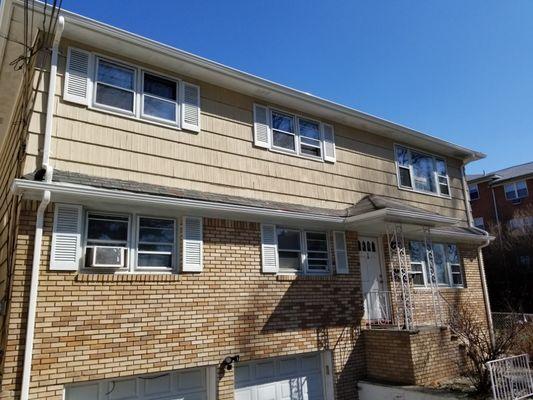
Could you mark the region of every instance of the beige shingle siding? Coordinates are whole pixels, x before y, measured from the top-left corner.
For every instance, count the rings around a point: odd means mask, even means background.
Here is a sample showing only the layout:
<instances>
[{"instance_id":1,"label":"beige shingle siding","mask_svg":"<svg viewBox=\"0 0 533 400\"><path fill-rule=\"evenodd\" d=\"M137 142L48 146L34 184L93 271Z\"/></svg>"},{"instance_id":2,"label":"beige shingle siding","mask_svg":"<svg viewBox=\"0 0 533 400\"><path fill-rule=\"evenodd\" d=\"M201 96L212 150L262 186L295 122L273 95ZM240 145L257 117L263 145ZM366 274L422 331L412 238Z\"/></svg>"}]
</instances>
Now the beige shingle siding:
<instances>
[{"instance_id":1,"label":"beige shingle siding","mask_svg":"<svg viewBox=\"0 0 533 400\"><path fill-rule=\"evenodd\" d=\"M202 132L194 134L92 110L62 100L61 95L64 58L60 64L56 103L56 115L53 132L52 161L56 168L93 175L138 181L197 190L328 208L343 208L355 203L367 194L372 193L405 200L431 211L466 220L459 164L458 160L448 159L452 200L399 190L397 186L392 141L370 133L335 124L337 151L337 163L329 164L273 152L253 146L252 119L254 99L213 85L188 79L201 86ZM28 149L29 156L24 173L31 172L36 166L38 151L36 136L40 131L39 121L44 118L41 102L37 102ZM66 55L67 43L63 43L61 52Z\"/></svg>"}]
</instances>

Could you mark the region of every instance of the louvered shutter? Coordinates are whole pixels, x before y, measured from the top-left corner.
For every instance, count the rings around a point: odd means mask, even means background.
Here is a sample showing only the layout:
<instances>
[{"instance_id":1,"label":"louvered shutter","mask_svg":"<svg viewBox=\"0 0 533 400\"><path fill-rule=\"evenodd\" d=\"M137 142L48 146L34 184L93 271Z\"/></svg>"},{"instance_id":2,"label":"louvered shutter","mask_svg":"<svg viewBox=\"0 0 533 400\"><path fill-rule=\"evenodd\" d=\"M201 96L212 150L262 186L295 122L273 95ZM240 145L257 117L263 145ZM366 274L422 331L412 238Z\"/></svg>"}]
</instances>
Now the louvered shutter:
<instances>
[{"instance_id":1,"label":"louvered shutter","mask_svg":"<svg viewBox=\"0 0 533 400\"><path fill-rule=\"evenodd\" d=\"M254 144L259 147L270 148L271 146L270 124L269 121L269 111L267 107L258 104L254 104Z\"/></svg>"},{"instance_id":2,"label":"louvered shutter","mask_svg":"<svg viewBox=\"0 0 533 400\"><path fill-rule=\"evenodd\" d=\"M202 217L183 217L183 265L182 270L188 272L201 272L203 269L203 242L202 221Z\"/></svg>"},{"instance_id":3,"label":"louvered shutter","mask_svg":"<svg viewBox=\"0 0 533 400\"><path fill-rule=\"evenodd\" d=\"M335 144L334 129L332 125L326 124L322 124L324 144L324 160L330 162L336 162L336 151Z\"/></svg>"},{"instance_id":4,"label":"louvered shutter","mask_svg":"<svg viewBox=\"0 0 533 400\"><path fill-rule=\"evenodd\" d=\"M80 49L69 47L68 50L65 75L64 92L63 96L64 100L84 105L88 105L92 70L92 57L91 53Z\"/></svg>"},{"instance_id":5,"label":"louvered shutter","mask_svg":"<svg viewBox=\"0 0 533 400\"><path fill-rule=\"evenodd\" d=\"M336 270L337 274L349 274L348 261L346 246L345 232L339 231L334 231L334 238L335 260Z\"/></svg>"},{"instance_id":6,"label":"louvered shutter","mask_svg":"<svg viewBox=\"0 0 533 400\"><path fill-rule=\"evenodd\" d=\"M182 129L198 132L200 131L200 87L186 82L181 83L181 97L182 101L181 114L181 125Z\"/></svg>"},{"instance_id":7,"label":"louvered shutter","mask_svg":"<svg viewBox=\"0 0 533 400\"><path fill-rule=\"evenodd\" d=\"M50 270L73 271L78 270L79 264L81 239L82 217L82 207L77 205L61 204L56 203L54 217L52 243L51 247Z\"/></svg>"},{"instance_id":8,"label":"louvered shutter","mask_svg":"<svg viewBox=\"0 0 533 400\"><path fill-rule=\"evenodd\" d=\"M278 273L278 254L277 241L276 226L269 224L262 224L261 227L262 256L262 272L267 273Z\"/></svg>"}]
</instances>

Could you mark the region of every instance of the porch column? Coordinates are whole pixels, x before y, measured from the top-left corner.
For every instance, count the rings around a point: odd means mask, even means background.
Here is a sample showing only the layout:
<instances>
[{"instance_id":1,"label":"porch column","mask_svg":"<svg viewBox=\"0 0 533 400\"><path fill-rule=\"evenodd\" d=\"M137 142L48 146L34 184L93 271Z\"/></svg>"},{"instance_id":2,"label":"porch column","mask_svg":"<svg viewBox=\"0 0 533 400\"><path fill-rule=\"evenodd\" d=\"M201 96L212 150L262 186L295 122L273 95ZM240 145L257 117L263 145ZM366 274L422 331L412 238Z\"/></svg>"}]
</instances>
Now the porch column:
<instances>
[{"instance_id":1,"label":"porch column","mask_svg":"<svg viewBox=\"0 0 533 400\"><path fill-rule=\"evenodd\" d=\"M437 327L443 325L440 298L439 288L436 275L435 262L434 257L433 246L429 227L423 227L424 240L429 276L430 288L431 288L433 311L434 309L435 324Z\"/></svg>"}]
</instances>

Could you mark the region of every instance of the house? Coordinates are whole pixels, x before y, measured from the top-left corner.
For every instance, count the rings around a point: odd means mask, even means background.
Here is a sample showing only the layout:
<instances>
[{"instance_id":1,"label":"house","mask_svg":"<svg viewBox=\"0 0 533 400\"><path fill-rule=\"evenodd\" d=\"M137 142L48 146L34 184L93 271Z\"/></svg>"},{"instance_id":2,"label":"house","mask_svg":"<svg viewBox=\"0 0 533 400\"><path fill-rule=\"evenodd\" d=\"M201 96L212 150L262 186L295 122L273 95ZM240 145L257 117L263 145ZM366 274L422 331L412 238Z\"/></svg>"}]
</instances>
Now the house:
<instances>
[{"instance_id":1,"label":"house","mask_svg":"<svg viewBox=\"0 0 533 400\"><path fill-rule=\"evenodd\" d=\"M491 238L471 224L464 167L484 154L257 77L67 11L58 14L38 3L32 13L21 0L3 1L0 16L0 104L1 172L0 257L2 307L1 344L1 399L334 399L357 399L357 382L363 379L422 385L458 375L461 347L446 325L450 314L458 305L467 305L490 331L490 314L480 250ZM40 50L24 55L24 42ZM21 59L24 67L15 71L9 63ZM34 29L25 29L24 21L33 21Z\"/></svg>"},{"instance_id":2,"label":"house","mask_svg":"<svg viewBox=\"0 0 533 400\"><path fill-rule=\"evenodd\" d=\"M475 226L485 229L498 225L512 230L521 228L525 226L533 226L533 162L514 166L489 173L468 175L469 195Z\"/></svg>"}]
</instances>

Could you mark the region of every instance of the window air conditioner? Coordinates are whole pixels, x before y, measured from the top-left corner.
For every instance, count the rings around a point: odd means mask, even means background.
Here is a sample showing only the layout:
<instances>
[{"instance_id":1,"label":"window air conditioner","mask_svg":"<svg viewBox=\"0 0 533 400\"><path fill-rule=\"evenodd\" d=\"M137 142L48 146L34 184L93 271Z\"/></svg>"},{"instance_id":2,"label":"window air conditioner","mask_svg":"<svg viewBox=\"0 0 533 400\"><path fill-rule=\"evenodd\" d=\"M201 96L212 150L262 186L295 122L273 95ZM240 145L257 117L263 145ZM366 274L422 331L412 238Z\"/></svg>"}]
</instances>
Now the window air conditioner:
<instances>
[{"instance_id":1,"label":"window air conditioner","mask_svg":"<svg viewBox=\"0 0 533 400\"><path fill-rule=\"evenodd\" d=\"M126 248L122 247L98 246L87 247L86 254L86 266L96 268L121 268L125 267L125 258Z\"/></svg>"}]
</instances>

